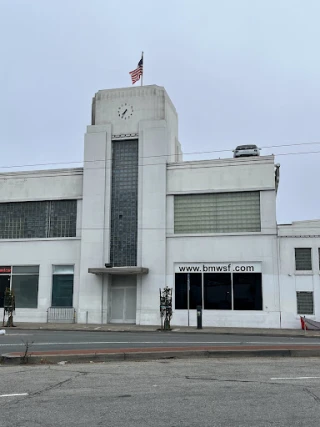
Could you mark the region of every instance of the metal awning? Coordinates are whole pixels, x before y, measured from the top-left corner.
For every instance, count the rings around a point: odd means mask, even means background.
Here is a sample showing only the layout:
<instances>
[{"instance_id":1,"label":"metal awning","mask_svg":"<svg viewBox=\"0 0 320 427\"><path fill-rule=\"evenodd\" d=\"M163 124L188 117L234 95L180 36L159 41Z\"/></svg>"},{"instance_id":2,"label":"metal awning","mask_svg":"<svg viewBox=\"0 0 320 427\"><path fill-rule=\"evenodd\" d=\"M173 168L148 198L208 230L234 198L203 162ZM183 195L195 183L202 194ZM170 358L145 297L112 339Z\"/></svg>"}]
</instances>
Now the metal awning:
<instances>
[{"instance_id":1,"label":"metal awning","mask_svg":"<svg viewBox=\"0 0 320 427\"><path fill-rule=\"evenodd\" d=\"M89 268L87 272L98 275L106 275L104 274L113 275L137 275L148 274L149 270L148 268L140 267L112 267L108 268L102 267L104 268Z\"/></svg>"}]
</instances>

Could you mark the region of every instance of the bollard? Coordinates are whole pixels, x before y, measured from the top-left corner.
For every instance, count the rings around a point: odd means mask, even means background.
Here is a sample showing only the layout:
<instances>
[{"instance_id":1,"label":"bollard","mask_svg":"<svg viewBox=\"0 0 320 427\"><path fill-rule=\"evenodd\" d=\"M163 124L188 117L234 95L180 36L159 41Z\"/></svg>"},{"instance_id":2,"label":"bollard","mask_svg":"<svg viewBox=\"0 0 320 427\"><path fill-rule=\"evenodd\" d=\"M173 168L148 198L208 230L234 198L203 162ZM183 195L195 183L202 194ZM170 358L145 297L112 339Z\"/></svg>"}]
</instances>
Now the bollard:
<instances>
[{"instance_id":1,"label":"bollard","mask_svg":"<svg viewBox=\"0 0 320 427\"><path fill-rule=\"evenodd\" d=\"M202 329L202 306L197 306L197 329Z\"/></svg>"}]
</instances>

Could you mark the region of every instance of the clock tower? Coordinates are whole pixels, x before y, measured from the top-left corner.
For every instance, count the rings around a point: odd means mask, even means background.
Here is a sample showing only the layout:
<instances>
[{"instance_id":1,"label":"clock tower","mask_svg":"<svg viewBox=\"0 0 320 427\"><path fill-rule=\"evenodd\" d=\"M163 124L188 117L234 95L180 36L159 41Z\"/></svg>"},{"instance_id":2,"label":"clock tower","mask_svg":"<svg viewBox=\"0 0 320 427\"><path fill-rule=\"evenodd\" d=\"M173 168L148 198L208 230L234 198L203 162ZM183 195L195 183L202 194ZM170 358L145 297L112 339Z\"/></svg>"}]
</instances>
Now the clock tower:
<instances>
[{"instance_id":1,"label":"clock tower","mask_svg":"<svg viewBox=\"0 0 320 427\"><path fill-rule=\"evenodd\" d=\"M166 286L166 186L167 164L181 160L181 149L178 140L178 120L176 111L164 88L154 85L130 88L102 90L95 94L92 104L92 124L88 127L85 137L81 226L81 262L79 300L79 322L100 323L116 322L120 323L155 324L159 323L159 288Z\"/></svg>"}]
</instances>

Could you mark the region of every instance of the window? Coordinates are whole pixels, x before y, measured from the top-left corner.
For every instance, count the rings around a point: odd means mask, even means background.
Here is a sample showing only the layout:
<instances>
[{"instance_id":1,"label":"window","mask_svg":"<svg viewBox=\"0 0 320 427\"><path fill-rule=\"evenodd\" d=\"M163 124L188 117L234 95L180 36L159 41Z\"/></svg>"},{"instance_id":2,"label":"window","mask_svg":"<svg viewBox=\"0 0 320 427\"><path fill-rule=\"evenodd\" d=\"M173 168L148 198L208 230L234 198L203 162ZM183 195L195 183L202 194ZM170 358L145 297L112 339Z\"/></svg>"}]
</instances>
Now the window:
<instances>
[{"instance_id":1,"label":"window","mask_svg":"<svg viewBox=\"0 0 320 427\"><path fill-rule=\"evenodd\" d=\"M60 237L76 237L77 200L59 200L57 201L18 202L0 203L0 239L18 239Z\"/></svg>"},{"instance_id":2,"label":"window","mask_svg":"<svg viewBox=\"0 0 320 427\"><path fill-rule=\"evenodd\" d=\"M205 310L262 310L262 274L258 272L249 272L246 270L243 272L229 272L227 267L224 273L175 273L175 309L196 309L197 305L203 306ZM189 300L188 299L188 280L190 285Z\"/></svg>"},{"instance_id":3,"label":"window","mask_svg":"<svg viewBox=\"0 0 320 427\"><path fill-rule=\"evenodd\" d=\"M138 140L128 140L126 141L112 141L112 165L111 204L111 219L110 242L110 261L113 266L137 266L137 228L138 208L137 204L138 196Z\"/></svg>"},{"instance_id":4,"label":"window","mask_svg":"<svg viewBox=\"0 0 320 427\"><path fill-rule=\"evenodd\" d=\"M233 284L234 306L234 310L262 310L262 298L261 277L261 273L233 273Z\"/></svg>"},{"instance_id":5,"label":"window","mask_svg":"<svg viewBox=\"0 0 320 427\"><path fill-rule=\"evenodd\" d=\"M178 234L185 233L221 233L244 232L261 232L260 207L260 192L244 192L182 195L175 196L174 201L174 232Z\"/></svg>"},{"instance_id":6,"label":"window","mask_svg":"<svg viewBox=\"0 0 320 427\"><path fill-rule=\"evenodd\" d=\"M202 305L202 275L198 273L189 274L187 273L175 273L175 309L188 309L188 304L190 309L196 309L197 305ZM188 281L189 283L189 299L188 296Z\"/></svg>"},{"instance_id":7,"label":"window","mask_svg":"<svg viewBox=\"0 0 320 427\"><path fill-rule=\"evenodd\" d=\"M53 277L52 296L52 300L51 307L73 307L73 296L74 274L74 265L53 265Z\"/></svg>"},{"instance_id":8,"label":"window","mask_svg":"<svg viewBox=\"0 0 320 427\"><path fill-rule=\"evenodd\" d=\"M204 275L204 309L210 309L231 310L232 306L232 299L231 290L232 286L230 273L209 273Z\"/></svg>"},{"instance_id":9,"label":"window","mask_svg":"<svg viewBox=\"0 0 320 427\"><path fill-rule=\"evenodd\" d=\"M5 289L10 288L14 292L16 308L37 308L38 304L38 293L39 271L39 266L15 266L11 267L0 267L0 307L3 307L3 300Z\"/></svg>"},{"instance_id":10,"label":"window","mask_svg":"<svg viewBox=\"0 0 320 427\"><path fill-rule=\"evenodd\" d=\"M311 271L312 269L312 252L311 248L295 248L295 263L296 271Z\"/></svg>"},{"instance_id":11,"label":"window","mask_svg":"<svg viewBox=\"0 0 320 427\"><path fill-rule=\"evenodd\" d=\"M314 313L314 305L313 292L299 291L297 293L297 313L301 315L313 315Z\"/></svg>"}]
</instances>

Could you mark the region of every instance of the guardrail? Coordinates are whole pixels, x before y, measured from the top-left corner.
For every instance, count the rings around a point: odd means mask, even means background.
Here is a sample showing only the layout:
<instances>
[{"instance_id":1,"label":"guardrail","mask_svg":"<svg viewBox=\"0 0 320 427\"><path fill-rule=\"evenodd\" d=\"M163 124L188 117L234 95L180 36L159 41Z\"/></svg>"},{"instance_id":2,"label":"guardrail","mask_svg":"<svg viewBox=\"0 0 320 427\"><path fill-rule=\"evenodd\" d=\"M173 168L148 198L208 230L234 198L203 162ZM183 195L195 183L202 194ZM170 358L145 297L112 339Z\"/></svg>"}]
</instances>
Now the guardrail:
<instances>
[{"instance_id":1,"label":"guardrail","mask_svg":"<svg viewBox=\"0 0 320 427\"><path fill-rule=\"evenodd\" d=\"M72 307L49 307L47 311L47 323L75 323L76 317L76 310Z\"/></svg>"}]
</instances>

